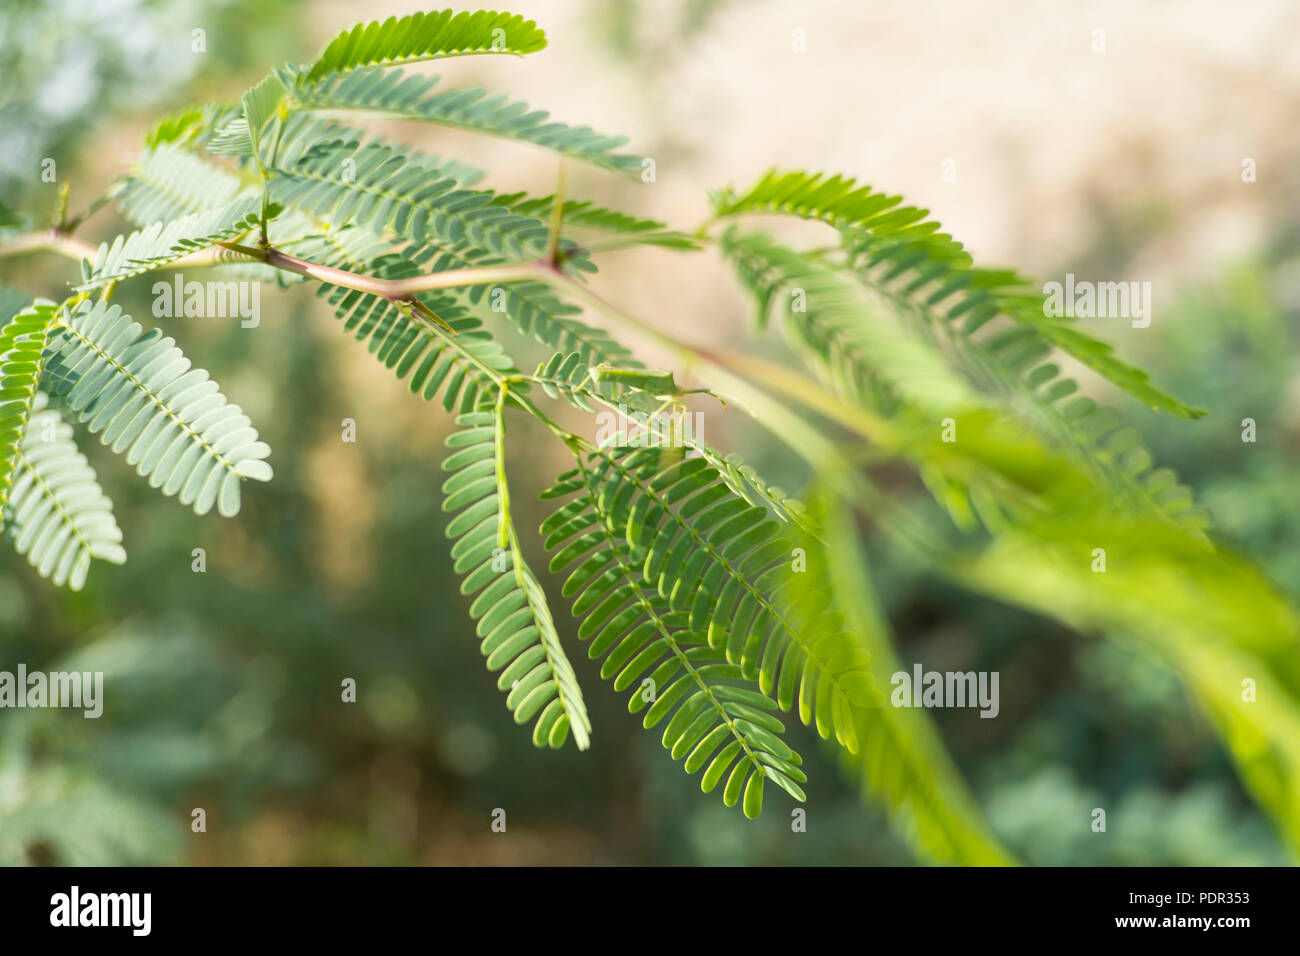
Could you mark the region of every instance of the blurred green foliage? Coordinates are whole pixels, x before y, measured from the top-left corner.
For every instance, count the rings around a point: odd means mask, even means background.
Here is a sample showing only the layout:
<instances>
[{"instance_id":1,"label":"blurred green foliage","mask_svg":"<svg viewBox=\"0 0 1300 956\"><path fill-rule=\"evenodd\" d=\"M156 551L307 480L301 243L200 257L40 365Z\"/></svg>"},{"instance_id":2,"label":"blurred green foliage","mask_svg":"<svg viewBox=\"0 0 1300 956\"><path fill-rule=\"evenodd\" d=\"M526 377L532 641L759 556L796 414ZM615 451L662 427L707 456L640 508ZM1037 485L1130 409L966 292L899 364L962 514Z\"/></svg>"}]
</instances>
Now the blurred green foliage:
<instances>
[{"instance_id":1,"label":"blurred green foliage","mask_svg":"<svg viewBox=\"0 0 1300 956\"><path fill-rule=\"evenodd\" d=\"M89 4L74 0L7 0L0 14L0 120L0 187L8 196L38 180L42 159L71 160L76 146L100 118L152 114L183 97L203 99L231 77L289 55L297 33L293 26L300 7L298 0L263 4L252 0L117 0Z\"/></svg>"}]
</instances>

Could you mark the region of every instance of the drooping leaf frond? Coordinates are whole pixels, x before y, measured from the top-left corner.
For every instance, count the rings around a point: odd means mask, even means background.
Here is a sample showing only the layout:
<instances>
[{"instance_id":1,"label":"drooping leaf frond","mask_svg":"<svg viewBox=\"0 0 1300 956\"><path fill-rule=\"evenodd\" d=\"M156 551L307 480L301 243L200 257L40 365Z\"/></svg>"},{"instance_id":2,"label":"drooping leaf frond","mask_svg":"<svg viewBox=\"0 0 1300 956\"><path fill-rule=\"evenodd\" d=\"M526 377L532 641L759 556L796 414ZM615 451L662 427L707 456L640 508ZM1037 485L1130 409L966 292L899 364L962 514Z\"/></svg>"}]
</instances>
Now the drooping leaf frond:
<instances>
[{"instance_id":1,"label":"drooping leaf frond","mask_svg":"<svg viewBox=\"0 0 1300 956\"><path fill-rule=\"evenodd\" d=\"M668 718L662 741L674 760L683 760L688 774L704 769L701 788L709 793L726 777L723 800L730 807L742 800L746 816L757 817L762 805L764 781L769 778L799 800L803 800L801 759L779 736L785 727L773 713L777 706L740 664L728 661L725 641L712 641L688 610L694 596L675 589L663 595L654 576L644 574L645 548L630 541L626 533L636 487L618 481L618 466L638 467L638 461L612 451L564 475L542 497L570 499L541 525L547 549L555 552L550 565L553 571L569 570L562 593L574 598L573 613L580 618L579 639L590 640L589 656L603 659L601 675L620 691L636 686L628 705L631 712L647 711L642 723L648 730ZM647 449L632 452L643 462Z\"/></svg>"},{"instance_id":2,"label":"drooping leaf frond","mask_svg":"<svg viewBox=\"0 0 1300 956\"><path fill-rule=\"evenodd\" d=\"M422 121L529 143L621 173L640 172L642 157L614 152L627 142L626 137L601 135L588 127L573 127L550 120L546 111L530 111L527 105L477 88L447 90L433 94L440 78L405 74L401 71L376 68L327 77L314 85L302 83L294 87L295 106L315 110L365 110L379 115Z\"/></svg>"},{"instance_id":3,"label":"drooping leaf frond","mask_svg":"<svg viewBox=\"0 0 1300 956\"><path fill-rule=\"evenodd\" d=\"M1243 560L1167 522L1118 513L1103 501L1099 506L1043 516L1037 523L1017 526L997 535L988 545L952 560L953 579L979 592L1067 623L1079 631L1105 633L1165 662L1180 675L1227 745L1246 785L1276 823L1293 852L1300 853L1300 656L1300 616L1262 574ZM1110 573L1094 573L1087 558L1095 547L1104 547ZM1242 682L1248 679L1257 692L1245 700Z\"/></svg>"},{"instance_id":4,"label":"drooping leaf frond","mask_svg":"<svg viewBox=\"0 0 1300 956\"><path fill-rule=\"evenodd\" d=\"M852 752L858 748L849 708L872 700L872 681L863 655L837 613L827 611L824 595L809 597L792 583L796 559L791 542L765 507L749 505L702 458L685 458L679 448L613 448L598 452L600 484L643 578L673 610L687 613L690 627L706 637L712 649L720 651L766 694L773 694L782 711L797 707L801 722L814 725L823 738L834 738Z\"/></svg>"},{"instance_id":5,"label":"drooping leaf frond","mask_svg":"<svg viewBox=\"0 0 1300 956\"><path fill-rule=\"evenodd\" d=\"M883 303L872 304L844 286L853 281L849 273L784 247L763 235L727 231L720 245L758 301L760 316L779 315L796 349L814 369L821 368L840 393L873 407L881 400L874 384L885 381L921 407L961 421L961 413L980 407L985 393L995 399L1022 398L1010 406L1058 448L1133 505L1152 509L1190 528L1202 529L1209 522L1203 511L1194 508L1191 495L1168 469L1152 469L1153 460L1135 429L1123 426L1119 414L1085 397L1072 398L1074 382L1056 377L1056 365L1037 363L1043 353L1024 347L1019 326L1015 335L981 339L959 334L937 344L923 329L909 332L918 342L897 352L865 345L907 328L894 324ZM998 437L983 423L979 425L984 441L953 444L948 450L982 456L998 450ZM1017 451L1000 459L1007 467L1022 467L1031 447L1016 439ZM946 371L935 350L942 344L957 358L954 371ZM801 295L798 309L786 296L797 290ZM961 387L954 375L963 373L972 391Z\"/></svg>"},{"instance_id":6,"label":"drooping leaf frond","mask_svg":"<svg viewBox=\"0 0 1300 956\"><path fill-rule=\"evenodd\" d=\"M816 367L821 366L844 394L863 397L879 383L887 386L905 401L945 417L976 405L975 395L938 350L903 327L895 316L873 308L865 293L847 274L770 242L760 235L741 236L730 232L723 239L724 250L751 268L758 262L765 266L762 277L750 277L751 287L759 291L764 313L779 312L788 341ZM776 302L777 295L790 296L790 301Z\"/></svg>"},{"instance_id":7,"label":"drooping leaf frond","mask_svg":"<svg viewBox=\"0 0 1300 956\"><path fill-rule=\"evenodd\" d=\"M55 303L38 301L7 320L0 330L0 508L5 504L14 479L18 458L24 439L43 365L43 354L57 311Z\"/></svg>"},{"instance_id":8,"label":"drooping leaf frond","mask_svg":"<svg viewBox=\"0 0 1300 956\"><path fill-rule=\"evenodd\" d=\"M1164 410L1180 417L1199 417L1202 413L1156 388L1145 373L1116 358L1111 347L1083 333L1065 319L1046 316L1043 295L1016 273L975 268L969 254L951 236L938 232L940 223L926 219L929 210L897 206L902 197L879 194L844 177L799 172L779 173L773 170L744 195L726 189L714 195L714 215L725 217L743 213L784 213L825 222L843 231L851 265L864 280L939 316L945 324L964 318L962 331L968 336L999 315L1035 331L1047 344L1061 349L1156 410Z\"/></svg>"},{"instance_id":9,"label":"drooping leaf frond","mask_svg":"<svg viewBox=\"0 0 1300 956\"><path fill-rule=\"evenodd\" d=\"M153 269L222 240L232 239L255 227L259 219L260 198L250 195L237 198L219 207L166 222L157 222L148 227L100 245L90 276L76 288L80 291L89 291Z\"/></svg>"},{"instance_id":10,"label":"drooping leaf frond","mask_svg":"<svg viewBox=\"0 0 1300 956\"><path fill-rule=\"evenodd\" d=\"M1205 411L1186 404L1153 385L1147 373L1117 357L1112 346L1081 331L1071 320L1045 316L1043 293L1013 272L954 267L935 248L944 248L944 237L901 235L874 236L869 225L847 236L852 262L863 281L906 305L953 324L962 317L961 334L970 335L1001 315L1016 324L988 340L1000 343L1024 362L1043 357L1054 346L1154 410L1164 411L1181 418L1200 418ZM926 262L933 255L938 265Z\"/></svg>"},{"instance_id":11,"label":"drooping leaf frond","mask_svg":"<svg viewBox=\"0 0 1300 956\"><path fill-rule=\"evenodd\" d=\"M96 481L95 473L72 440L72 430L48 404L44 393L37 394L16 459L13 485L3 510L3 524L17 552L25 557L38 572L57 586L67 585L74 591L82 589L93 558L120 565L127 556L121 545L122 534L114 519L111 504Z\"/></svg>"},{"instance_id":12,"label":"drooping leaf frond","mask_svg":"<svg viewBox=\"0 0 1300 956\"><path fill-rule=\"evenodd\" d=\"M877 706L855 707L853 713L861 750L855 755L845 752L840 757L871 800L883 804L901 835L925 858L938 863L981 866L1011 863L1011 855L999 844L942 741L936 726L923 709L894 707L885 702ZM871 575L856 532L852 509L836 496L824 492L811 496L808 512L816 532L795 538L806 551L808 566L805 580L827 588L834 604L868 656L869 668L879 688L888 687L894 674L902 671L886 622L876 602Z\"/></svg>"},{"instance_id":13,"label":"drooping leaf frond","mask_svg":"<svg viewBox=\"0 0 1300 956\"><path fill-rule=\"evenodd\" d=\"M535 719L533 739L535 746L561 747L570 730L580 751L589 747L591 726L573 668L564 651L541 586L519 552L514 531L503 535L503 523L511 523L502 456L504 422L500 412L477 411L458 416L459 431L448 437L447 444L453 451L442 465L451 475L443 485L443 511L457 512L447 528L447 536L456 540L451 553L456 571L464 576L460 592L474 598L470 609L489 670L501 671L497 687L508 694L507 704L519 724Z\"/></svg>"},{"instance_id":14,"label":"drooping leaf frond","mask_svg":"<svg viewBox=\"0 0 1300 956\"><path fill-rule=\"evenodd\" d=\"M271 452L240 408L228 402L206 370L194 368L172 339L156 329L147 333L116 305L82 303L53 338L47 370L50 391L108 444L155 487L202 515L215 507L226 517L239 513L243 480L269 481L273 471L265 460Z\"/></svg>"},{"instance_id":15,"label":"drooping leaf frond","mask_svg":"<svg viewBox=\"0 0 1300 956\"><path fill-rule=\"evenodd\" d=\"M546 47L545 33L534 22L519 15L492 11L460 12L445 10L359 24L333 39L312 66L309 77L313 82L330 73L377 65L390 66L451 57L480 54L528 54Z\"/></svg>"}]
</instances>

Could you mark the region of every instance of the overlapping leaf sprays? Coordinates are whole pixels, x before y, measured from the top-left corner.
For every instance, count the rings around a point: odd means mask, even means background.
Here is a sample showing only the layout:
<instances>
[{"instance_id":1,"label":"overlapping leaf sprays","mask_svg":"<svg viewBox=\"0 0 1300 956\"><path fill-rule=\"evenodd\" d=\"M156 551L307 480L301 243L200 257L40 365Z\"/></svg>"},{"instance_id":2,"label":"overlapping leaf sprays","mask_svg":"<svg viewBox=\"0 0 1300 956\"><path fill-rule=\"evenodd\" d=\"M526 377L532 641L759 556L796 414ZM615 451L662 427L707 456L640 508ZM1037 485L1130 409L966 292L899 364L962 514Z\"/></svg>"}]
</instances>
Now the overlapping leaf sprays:
<instances>
[{"instance_id":1,"label":"overlapping leaf sprays","mask_svg":"<svg viewBox=\"0 0 1300 956\"><path fill-rule=\"evenodd\" d=\"M775 788L802 801L806 774L787 727L791 714L835 748L926 860L1009 862L924 713L882 707L880 689L897 665L872 589L856 523L865 514L937 571L977 590L1149 648L1179 669L1223 730L1247 781L1294 845L1300 847L1300 671L1295 662L1296 617L1251 568L1209 544L1205 517L1113 413L1081 397L1050 357L1059 349L1161 413L1199 416L1067 320L1044 318L1040 296L1016 274L982 269L925 212L839 176L774 171L749 190L717 192L712 219L692 234L582 200L482 190L478 169L387 141L350 121L393 118L507 137L616 174L636 175L643 159L619 152L625 140L557 122L517 101L403 72L404 65L454 56L537 53L547 41L536 24L510 13L441 11L361 25L337 37L314 64L277 68L233 105L206 105L161 121L111 198L139 230L89 254L72 295L62 304L13 300L0 341L0 488L13 488L5 513L11 536L42 573L80 587L92 558L123 559L107 502L76 451L41 454L34 433L57 412L76 417L159 488L198 510L235 514L245 480L269 480L268 450L242 412L160 332L147 332L107 301L119 281L180 263L251 277L315 282L345 328L416 394L456 415L443 488L452 558L490 671L537 746L588 745L594 730L544 588L545 571L525 561L511 504L508 421L534 417L574 458L543 497L554 506L539 532L591 658L685 770L754 817ZM712 246L732 262L759 304L757 330L775 323L810 374L678 341L600 298L586 282L602 249L643 244L688 251ZM694 435L679 449L602 446L564 429L541 408L545 398L588 411L625 406L653 429L648 412L680 397L669 374L605 374L601 369L643 369L634 351L581 317L585 306L668 347L705 384L749 410L807 461L815 478L804 505ZM802 252L745 225L751 212L821 221L836 232L836 245ZM874 466L909 465L944 510L887 497L873 481ZM1233 706L1230 679L1245 667L1262 676L1276 696L1254 712ZM547 345L554 355L529 375L496 337L508 328ZM1121 593L1126 577L1090 575L1085 556L1098 545L1147 589L1139 605ZM1232 583L1187 594L1179 582L1192 573ZM56 466L74 479L65 486L38 482ZM75 487L71 507L38 502Z\"/></svg>"}]
</instances>

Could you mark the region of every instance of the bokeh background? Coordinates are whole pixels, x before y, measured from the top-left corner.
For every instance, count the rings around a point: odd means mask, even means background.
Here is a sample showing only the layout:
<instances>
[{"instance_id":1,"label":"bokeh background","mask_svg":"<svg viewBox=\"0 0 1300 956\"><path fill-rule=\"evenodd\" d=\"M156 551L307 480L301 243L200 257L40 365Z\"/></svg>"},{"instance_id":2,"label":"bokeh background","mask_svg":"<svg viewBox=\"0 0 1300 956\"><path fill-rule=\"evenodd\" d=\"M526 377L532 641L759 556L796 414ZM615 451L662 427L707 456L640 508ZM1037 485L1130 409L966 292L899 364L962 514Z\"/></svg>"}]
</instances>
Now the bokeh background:
<instances>
[{"instance_id":1,"label":"bokeh background","mask_svg":"<svg viewBox=\"0 0 1300 956\"><path fill-rule=\"evenodd\" d=\"M580 654L574 656L597 730L589 753L535 751L484 668L451 571L439 498L441 442L450 424L347 339L309 291L264 289L258 329L219 319L169 319L167 328L252 416L274 449L275 482L250 489L238 519L199 518L147 488L95 441L83 441L127 534L128 564L96 568L82 594L56 593L6 548L0 555L0 668L104 670L109 707L98 722L55 711L0 711L0 862L262 864L911 863L909 852L803 727L791 739L811 759L807 833L792 834L780 799L755 823L699 792ZM560 120L630 135L630 148L657 160L654 185L624 184L572 167L570 192L692 229L707 213L707 190L750 182L771 165L845 172L929 208L984 263L1013 265L1039 277L1152 280L1156 317L1148 330L1102 320L1095 330L1208 417L1177 423L1103 391L1204 500L1223 538L1250 553L1286 592L1300 600L1300 219L1300 6L1287 2L792 2L788 0L521 0L508 6L547 28L551 46L526 59L473 58L440 65L449 82L486 85L549 110ZM974 711L931 712L1001 838L1024 860L1042 864L1264 864L1289 862L1268 824L1243 793L1221 748L1173 675L1137 654L951 589L874 541L875 571L905 659L936 669L1001 672L1001 717L982 721ZM232 101L276 62L309 60L333 34L359 20L422 8L405 0L365 3L244 0L5 0L0 18L0 199L44 220L58 188L39 179L41 159L52 156L78 210L132 163L143 133L160 114L198 101ZM607 296L695 342L736 342L746 331L747 303L712 255L646 250L610 254L598 280ZM491 188L551 191L554 158L521 145L403 126L388 135L485 166ZM793 490L804 477L769 438L735 414L708 416L705 434ZM524 528L544 514L530 499L563 464L540 434L512 432ZM0 261L0 282L55 296L74 275L75 263L34 257ZM121 288L123 307L147 316L149 279ZM114 212L99 213L84 230L95 242L124 228ZM1244 417L1268 424L1254 445L1239 440ZM1086 826L1096 806L1109 809L1105 838ZM340 703L341 678L358 681L359 703ZM193 807L207 810L207 833L189 831ZM508 833L489 830L496 807L508 810ZM357 421L357 443L340 441L341 419ZM207 573L191 571L193 548L206 549ZM206 30L206 53L191 52L193 29ZM537 355L507 339L521 365ZM1242 182L1245 158L1255 160L1256 182ZM562 636L574 633L556 594Z\"/></svg>"}]
</instances>

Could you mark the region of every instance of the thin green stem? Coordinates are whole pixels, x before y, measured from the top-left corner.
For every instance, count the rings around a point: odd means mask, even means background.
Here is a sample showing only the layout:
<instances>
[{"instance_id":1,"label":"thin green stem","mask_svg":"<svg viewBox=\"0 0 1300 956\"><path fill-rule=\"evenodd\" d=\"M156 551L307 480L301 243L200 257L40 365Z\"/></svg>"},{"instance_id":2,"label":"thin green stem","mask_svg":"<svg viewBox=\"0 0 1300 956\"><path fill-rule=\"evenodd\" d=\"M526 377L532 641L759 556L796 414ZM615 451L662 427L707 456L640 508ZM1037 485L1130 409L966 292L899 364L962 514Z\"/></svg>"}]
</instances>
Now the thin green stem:
<instances>
[{"instance_id":1,"label":"thin green stem","mask_svg":"<svg viewBox=\"0 0 1300 956\"><path fill-rule=\"evenodd\" d=\"M566 177L566 169L564 157L560 156L556 190L553 201L551 220L545 257L545 261L553 266L558 266L559 262L558 256L559 244L565 209Z\"/></svg>"},{"instance_id":2,"label":"thin green stem","mask_svg":"<svg viewBox=\"0 0 1300 956\"><path fill-rule=\"evenodd\" d=\"M510 498L505 455L505 407L510 391L509 382L505 381L499 386L495 410L494 430L495 474L499 500L498 509L498 547L510 550L512 566L517 584L521 589L525 589L522 550L510 512Z\"/></svg>"},{"instance_id":3,"label":"thin green stem","mask_svg":"<svg viewBox=\"0 0 1300 956\"><path fill-rule=\"evenodd\" d=\"M59 187L55 213L52 222L53 229L67 232L68 220L68 205L70 189L70 184L65 180Z\"/></svg>"},{"instance_id":4,"label":"thin green stem","mask_svg":"<svg viewBox=\"0 0 1300 956\"><path fill-rule=\"evenodd\" d=\"M258 164L263 178L263 183L260 219L260 244L265 247L269 246L268 227L270 216L269 178L266 167L262 165L259 158ZM278 152L289 115L289 111L282 108L278 119L276 136L272 146L270 165L274 167L278 156Z\"/></svg>"}]
</instances>

